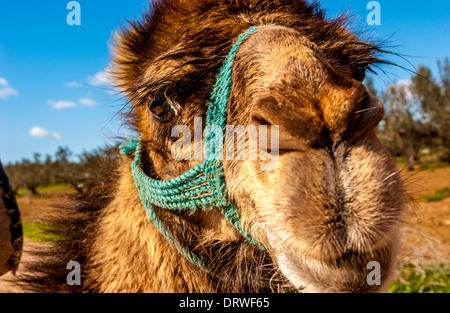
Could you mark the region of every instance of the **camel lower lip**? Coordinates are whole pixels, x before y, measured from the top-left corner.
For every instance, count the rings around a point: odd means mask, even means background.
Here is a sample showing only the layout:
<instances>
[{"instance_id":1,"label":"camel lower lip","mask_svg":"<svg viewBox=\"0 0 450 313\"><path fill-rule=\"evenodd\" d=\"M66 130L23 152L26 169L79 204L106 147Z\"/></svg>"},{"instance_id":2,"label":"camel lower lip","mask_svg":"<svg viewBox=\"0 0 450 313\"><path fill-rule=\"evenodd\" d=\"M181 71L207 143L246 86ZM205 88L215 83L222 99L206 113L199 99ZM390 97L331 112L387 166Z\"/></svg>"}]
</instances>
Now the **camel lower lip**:
<instances>
[{"instance_id":1,"label":"camel lower lip","mask_svg":"<svg viewBox=\"0 0 450 313\"><path fill-rule=\"evenodd\" d=\"M389 283L391 269L395 266L392 266L391 259L380 261L382 265L376 261L377 257L375 252L373 261L369 255L361 256L351 256L346 259L325 262L307 257L299 256L294 257L289 251L288 253L281 253L277 256L278 264L282 272L295 288L304 293L323 293L329 292L333 293L340 292L382 292ZM374 280L371 275L372 269L370 265L374 263L380 265L379 276L383 278L378 281Z\"/></svg>"}]
</instances>

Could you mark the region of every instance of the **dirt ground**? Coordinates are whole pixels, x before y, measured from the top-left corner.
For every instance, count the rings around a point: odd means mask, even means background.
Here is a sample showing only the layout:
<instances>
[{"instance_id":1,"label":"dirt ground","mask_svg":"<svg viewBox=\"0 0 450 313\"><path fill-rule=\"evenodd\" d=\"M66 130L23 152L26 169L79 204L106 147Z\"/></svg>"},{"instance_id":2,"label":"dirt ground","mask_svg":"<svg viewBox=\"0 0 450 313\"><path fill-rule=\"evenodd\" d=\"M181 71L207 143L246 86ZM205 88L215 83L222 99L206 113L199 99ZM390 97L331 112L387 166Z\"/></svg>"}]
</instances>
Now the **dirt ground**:
<instances>
[{"instance_id":1,"label":"dirt ground","mask_svg":"<svg viewBox=\"0 0 450 313\"><path fill-rule=\"evenodd\" d=\"M0 293L25 293L30 292L13 282L16 277L10 272L0 277ZM24 241L24 247L21 260L31 261L33 260L30 252L35 249L42 249L46 247L41 243L37 243L25 238ZM22 261L15 275L20 275L23 271L23 263Z\"/></svg>"},{"instance_id":2,"label":"dirt ground","mask_svg":"<svg viewBox=\"0 0 450 313\"><path fill-rule=\"evenodd\" d=\"M450 167L432 170L414 171L402 170L402 176L405 181L406 188L411 198L409 214L407 219L402 228L402 235L403 243L400 254L404 263L450 263L450 198L432 202L418 201L421 197L432 195L437 191L446 188L450 188ZM50 209L53 204L67 194L67 191L55 191L43 194L38 197L17 199L21 211L23 222L39 222L41 215ZM13 276L9 274L0 278L0 293L11 292L22 292L25 291L5 281ZM28 249L36 244L25 237L25 250L22 259L28 259Z\"/></svg>"},{"instance_id":3,"label":"dirt ground","mask_svg":"<svg viewBox=\"0 0 450 313\"><path fill-rule=\"evenodd\" d=\"M419 201L421 197L433 195L437 191L446 188L450 189L450 167L445 168L439 168L432 171L428 170L422 171L402 171L402 176L405 182L405 186L410 197L411 197L409 215L406 221L404 229L404 240L406 248L415 255L406 256L417 263L441 262L446 263L450 262L450 198L446 198L438 201Z\"/></svg>"}]
</instances>

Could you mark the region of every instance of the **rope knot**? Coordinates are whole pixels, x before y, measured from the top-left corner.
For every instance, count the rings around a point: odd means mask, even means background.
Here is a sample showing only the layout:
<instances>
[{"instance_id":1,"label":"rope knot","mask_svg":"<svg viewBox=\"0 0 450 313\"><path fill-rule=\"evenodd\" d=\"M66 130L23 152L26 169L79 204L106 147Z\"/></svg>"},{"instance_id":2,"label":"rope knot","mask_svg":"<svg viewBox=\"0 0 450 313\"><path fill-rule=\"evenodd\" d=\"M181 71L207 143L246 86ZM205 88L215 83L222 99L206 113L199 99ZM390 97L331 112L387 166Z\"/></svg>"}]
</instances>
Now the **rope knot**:
<instances>
[{"instance_id":1,"label":"rope knot","mask_svg":"<svg viewBox=\"0 0 450 313\"><path fill-rule=\"evenodd\" d=\"M135 154L140 143L140 139L137 137L129 137L131 138L127 138L127 143L120 145L120 153L125 156L130 157L131 157Z\"/></svg>"}]
</instances>

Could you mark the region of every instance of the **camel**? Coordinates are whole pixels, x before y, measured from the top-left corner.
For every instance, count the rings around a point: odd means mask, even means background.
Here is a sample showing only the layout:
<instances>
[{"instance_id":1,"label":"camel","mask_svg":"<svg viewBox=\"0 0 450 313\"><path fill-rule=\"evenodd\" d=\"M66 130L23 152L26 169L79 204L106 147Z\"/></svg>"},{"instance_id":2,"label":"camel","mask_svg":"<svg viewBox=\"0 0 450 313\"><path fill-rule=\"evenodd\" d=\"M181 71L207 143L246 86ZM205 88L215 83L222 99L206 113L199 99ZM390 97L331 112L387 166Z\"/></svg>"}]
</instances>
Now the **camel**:
<instances>
[{"instance_id":1,"label":"camel","mask_svg":"<svg viewBox=\"0 0 450 313\"><path fill-rule=\"evenodd\" d=\"M394 161L377 138L375 130L384 115L383 104L363 86L365 74L384 61L379 57L384 51L375 44L364 41L350 31L346 17L328 20L319 5L299 0L162 0L151 3L139 21L131 21L113 36L111 71L115 84L128 100L125 122L138 134L139 146L114 157L111 175L97 178L96 188L64 206L64 217L58 219L59 231L66 238L55 243L51 251L42 252L46 259L32 265L40 273L33 282L43 290L95 292L384 292L395 270L399 241L398 230L406 211L405 190ZM236 209L235 224L230 221L219 205L211 201L203 207L175 210L170 207L151 205L150 214L133 174L133 164L137 156L139 173L155 182L171 181L202 164L203 159L175 160L170 150L177 138L171 137L171 130L177 125L187 125L193 131L194 119L208 115L208 104L219 74L232 47L236 47L231 65L230 87L226 104L226 125L264 125L269 130L278 125L278 162L275 171L261 171L264 160L221 160L228 202ZM67 262L80 261L83 276L81 286L66 285ZM369 284L367 264L378 261L381 278L379 284ZM252 27L252 32L236 46L236 41Z\"/></svg>"}]
</instances>

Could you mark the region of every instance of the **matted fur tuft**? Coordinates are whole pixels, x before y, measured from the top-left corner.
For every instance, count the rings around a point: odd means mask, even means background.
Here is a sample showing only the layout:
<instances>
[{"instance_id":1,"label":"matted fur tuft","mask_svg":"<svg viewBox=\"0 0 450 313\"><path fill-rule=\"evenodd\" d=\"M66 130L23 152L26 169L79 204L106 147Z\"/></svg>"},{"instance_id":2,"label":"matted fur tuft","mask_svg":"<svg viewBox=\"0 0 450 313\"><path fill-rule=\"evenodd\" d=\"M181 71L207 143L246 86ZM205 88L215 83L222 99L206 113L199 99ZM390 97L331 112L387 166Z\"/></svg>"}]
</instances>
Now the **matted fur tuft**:
<instances>
[{"instance_id":1,"label":"matted fur tuft","mask_svg":"<svg viewBox=\"0 0 450 313\"><path fill-rule=\"evenodd\" d=\"M99 216L102 210L111 200L117 187L116 182L118 175L117 171L118 163L118 151L108 150L104 158L98 159L95 165L97 177L91 176L85 183L83 188L84 192L68 196L58 200L50 212L45 212L40 218L40 222L44 225L49 238L44 244L32 245L29 252L29 259L22 264L22 269L18 279L24 290L36 292L79 292L83 290L87 290L86 286L69 286L66 279L70 270L66 269L69 262L76 261L82 265L82 274L84 280L87 261L92 250L92 244L97 232Z\"/></svg>"}]
</instances>

